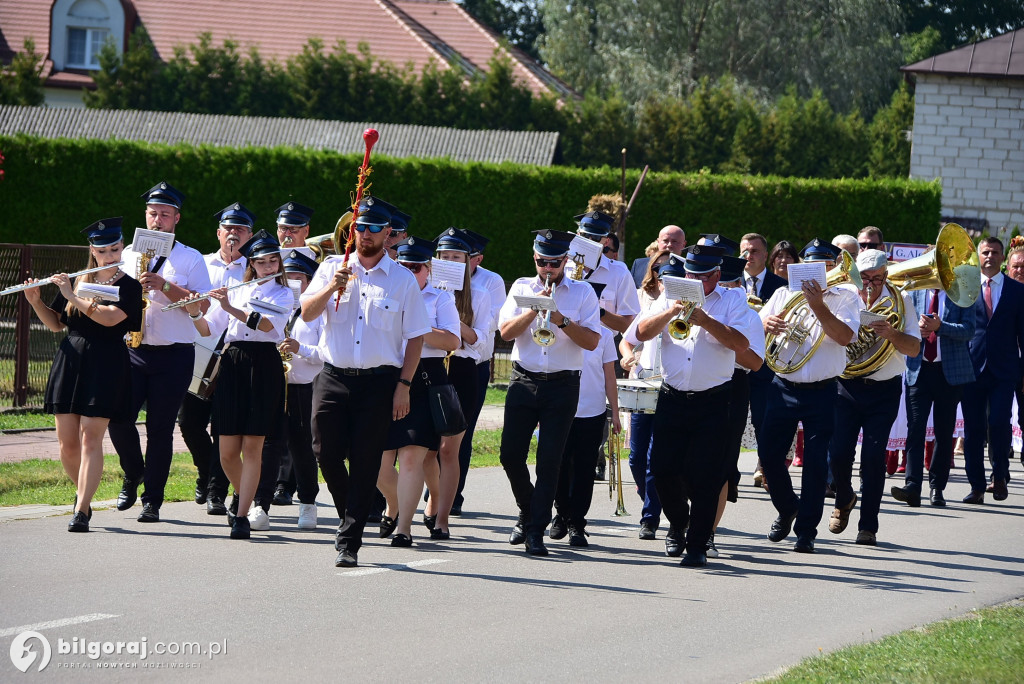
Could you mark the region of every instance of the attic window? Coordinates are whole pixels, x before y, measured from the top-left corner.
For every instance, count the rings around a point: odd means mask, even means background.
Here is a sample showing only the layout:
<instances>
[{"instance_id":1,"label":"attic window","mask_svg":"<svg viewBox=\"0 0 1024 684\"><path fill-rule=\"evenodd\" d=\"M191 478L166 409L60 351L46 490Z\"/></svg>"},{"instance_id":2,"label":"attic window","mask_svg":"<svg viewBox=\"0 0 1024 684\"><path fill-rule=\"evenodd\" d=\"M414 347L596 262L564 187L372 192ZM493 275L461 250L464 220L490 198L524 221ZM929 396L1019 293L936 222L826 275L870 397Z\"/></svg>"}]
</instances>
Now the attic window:
<instances>
[{"instance_id":1,"label":"attic window","mask_svg":"<svg viewBox=\"0 0 1024 684\"><path fill-rule=\"evenodd\" d=\"M106 29L68 27L67 56L67 66L71 68L100 69L99 54L104 42L110 35L110 31Z\"/></svg>"}]
</instances>

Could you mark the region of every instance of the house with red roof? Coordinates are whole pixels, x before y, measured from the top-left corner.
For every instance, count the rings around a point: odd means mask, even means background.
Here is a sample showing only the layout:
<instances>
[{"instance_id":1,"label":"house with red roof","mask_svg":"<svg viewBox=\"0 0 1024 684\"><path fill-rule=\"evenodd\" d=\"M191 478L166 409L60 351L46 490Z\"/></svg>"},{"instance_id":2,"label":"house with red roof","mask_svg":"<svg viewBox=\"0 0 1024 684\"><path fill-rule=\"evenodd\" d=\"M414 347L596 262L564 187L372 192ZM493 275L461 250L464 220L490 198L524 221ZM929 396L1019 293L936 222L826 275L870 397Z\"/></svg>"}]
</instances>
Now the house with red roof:
<instances>
[{"instance_id":1,"label":"house with red roof","mask_svg":"<svg viewBox=\"0 0 1024 684\"><path fill-rule=\"evenodd\" d=\"M353 54L365 42L374 58L403 66L410 64L417 73L433 60L442 68L461 69L468 77L487 68L496 51L511 61L516 79L538 95L548 93L561 97L573 96L573 91L526 54L504 43L498 35L475 19L458 4L448 0L234 0L57 0L3 0L0 4L0 61L6 62L23 49L24 38L33 38L36 52L45 56L44 73L47 105L61 107L83 107L82 90L95 86L92 75L99 67L98 55L105 40L112 37L119 51L124 50L135 27L144 26L160 58L170 60L175 46L194 44L201 33L210 32L215 46L230 38L243 52L255 46L264 59L282 62L299 53L310 38L320 38L329 49L341 39Z\"/></svg>"}]
</instances>

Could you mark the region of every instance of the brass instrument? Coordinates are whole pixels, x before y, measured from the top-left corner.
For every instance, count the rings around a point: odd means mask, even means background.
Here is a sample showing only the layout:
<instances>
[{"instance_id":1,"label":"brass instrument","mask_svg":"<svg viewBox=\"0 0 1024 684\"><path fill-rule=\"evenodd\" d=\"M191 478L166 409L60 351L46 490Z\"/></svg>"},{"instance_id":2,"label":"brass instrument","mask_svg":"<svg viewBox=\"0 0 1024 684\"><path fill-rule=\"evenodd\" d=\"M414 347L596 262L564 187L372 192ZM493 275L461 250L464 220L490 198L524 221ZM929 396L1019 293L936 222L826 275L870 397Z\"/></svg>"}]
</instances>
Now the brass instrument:
<instances>
[{"instance_id":1,"label":"brass instrument","mask_svg":"<svg viewBox=\"0 0 1024 684\"><path fill-rule=\"evenodd\" d=\"M824 337L820 324L813 315L803 292L796 292L788 298L779 314L786 321L786 330L779 334L767 334L765 342L765 363L776 373L782 375L793 373L803 367L819 348ZM826 286L830 288L840 284L851 283L859 290L863 289L863 283L853 257L844 250L837 265L826 274ZM789 358L783 361L780 357L783 348L790 343L794 344ZM810 337L810 347L801 355L801 350Z\"/></svg>"},{"instance_id":2,"label":"brass instrument","mask_svg":"<svg viewBox=\"0 0 1024 684\"><path fill-rule=\"evenodd\" d=\"M282 361L283 370L285 378L285 387L284 410L287 413L288 387L288 375L291 371L292 367L291 361L293 357L292 352L286 351L283 346L279 346L279 351ZM290 337L297 318L293 313L286 324L284 330L284 335L287 340Z\"/></svg>"},{"instance_id":3,"label":"brass instrument","mask_svg":"<svg viewBox=\"0 0 1024 684\"><path fill-rule=\"evenodd\" d=\"M550 328L550 321L551 311L547 310L539 314L540 322L532 334L533 341L540 346L545 347L551 346L555 341L555 336L553 332ZM545 290L550 286L550 274L547 274L545 282Z\"/></svg>"},{"instance_id":4,"label":"brass instrument","mask_svg":"<svg viewBox=\"0 0 1024 684\"><path fill-rule=\"evenodd\" d=\"M679 314L669 321L668 326L668 330L671 337L676 340L685 340L689 335L694 326L689 323L689 319L693 312L698 306L696 302L686 302L683 309Z\"/></svg>"},{"instance_id":5,"label":"brass instrument","mask_svg":"<svg viewBox=\"0 0 1024 684\"><path fill-rule=\"evenodd\" d=\"M304 244L313 251L317 262L322 263L330 256L339 254L337 247L345 242L346 232L351 224L353 215L350 209L338 219L333 233L325 234L307 239Z\"/></svg>"},{"instance_id":6,"label":"brass instrument","mask_svg":"<svg viewBox=\"0 0 1024 684\"><path fill-rule=\"evenodd\" d=\"M574 265L572 271L568 274L571 279L579 281L583 279L584 273L584 255L577 253L571 259Z\"/></svg>"},{"instance_id":7,"label":"brass instrument","mask_svg":"<svg viewBox=\"0 0 1024 684\"><path fill-rule=\"evenodd\" d=\"M617 489L617 504L613 515L617 517L629 515L625 508L622 480L621 457L622 436L614 431L613 427L610 423L608 437L609 461L608 469L609 501L613 496L613 491Z\"/></svg>"},{"instance_id":8,"label":"brass instrument","mask_svg":"<svg viewBox=\"0 0 1024 684\"><path fill-rule=\"evenodd\" d=\"M904 292L925 289L942 289L953 303L962 307L970 307L976 300L980 291L980 270L978 257L972 239L959 224L945 224L937 236L935 249L920 256L895 265L889 269L887 282L891 295L879 299L869 310L885 316L892 326L901 331L905 330ZM842 377L847 379L867 376L875 372L887 362L895 350L891 342L878 337L870 327L861 326L856 340L847 347L847 365ZM873 293L869 287L869 303Z\"/></svg>"},{"instance_id":9,"label":"brass instrument","mask_svg":"<svg viewBox=\"0 0 1024 684\"><path fill-rule=\"evenodd\" d=\"M748 306L756 312L758 312L762 309L763 305L762 299L753 294L747 294L747 302Z\"/></svg>"},{"instance_id":10,"label":"brass instrument","mask_svg":"<svg viewBox=\"0 0 1024 684\"><path fill-rule=\"evenodd\" d=\"M144 289L142 301L141 322L139 331L129 331L126 341L127 346L134 349L139 347L143 341L146 324L146 319L147 311L150 305L150 299L146 296L148 291ZM135 279L141 282L142 275L149 270L150 263L156 254L156 249L149 249L139 255L139 259L136 270Z\"/></svg>"}]
</instances>

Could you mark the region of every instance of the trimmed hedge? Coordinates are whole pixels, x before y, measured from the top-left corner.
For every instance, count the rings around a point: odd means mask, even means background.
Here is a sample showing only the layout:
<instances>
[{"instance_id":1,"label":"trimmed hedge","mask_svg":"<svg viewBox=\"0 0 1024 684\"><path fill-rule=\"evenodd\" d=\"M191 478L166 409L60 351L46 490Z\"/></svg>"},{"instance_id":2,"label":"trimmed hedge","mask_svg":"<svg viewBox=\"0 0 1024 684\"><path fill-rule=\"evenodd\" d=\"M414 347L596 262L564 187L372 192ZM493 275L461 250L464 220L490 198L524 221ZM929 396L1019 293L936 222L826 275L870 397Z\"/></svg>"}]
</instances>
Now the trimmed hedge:
<instances>
[{"instance_id":1,"label":"trimmed hedge","mask_svg":"<svg viewBox=\"0 0 1024 684\"><path fill-rule=\"evenodd\" d=\"M349 203L361 157L299 148L237 148L0 136L6 174L0 185L0 242L59 244L82 244L81 228L100 218L123 215L128 231L144 222L139 194L164 179L187 194L178 234L183 241L205 253L216 249L214 213L235 200L243 202L258 216L257 227L273 230L273 209L292 198L316 209L311 234L329 233ZM747 232L763 232L771 243L785 238L800 246L816 236L830 240L837 233L855 234L865 225L881 226L888 240L925 243L934 240L940 215L940 183L903 180L826 180L732 175L652 173L646 179L629 220L626 237L627 263L639 256L664 224L682 225L691 243L700 232L717 232L736 238ZM371 192L411 213L411 234L432 238L450 225L473 229L492 238L485 264L510 280L531 270L529 231L544 228L573 229L572 216L582 212L592 194L614 192L620 186L620 171L606 167L586 169L374 157ZM635 186L640 172L627 173L627 188Z\"/></svg>"}]
</instances>

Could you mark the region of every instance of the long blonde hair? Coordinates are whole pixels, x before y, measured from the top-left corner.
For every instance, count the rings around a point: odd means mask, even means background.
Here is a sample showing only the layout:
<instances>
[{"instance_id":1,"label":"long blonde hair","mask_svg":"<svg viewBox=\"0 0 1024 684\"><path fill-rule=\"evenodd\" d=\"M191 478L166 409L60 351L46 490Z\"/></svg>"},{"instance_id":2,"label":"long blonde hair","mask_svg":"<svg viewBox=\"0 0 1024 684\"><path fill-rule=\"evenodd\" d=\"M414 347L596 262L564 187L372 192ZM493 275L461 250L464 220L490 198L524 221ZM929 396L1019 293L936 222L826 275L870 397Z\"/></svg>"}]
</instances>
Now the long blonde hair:
<instances>
[{"instance_id":1,"label":"long blonde hair","mask_svg":"<svg viewBox=\"0 0 1024 684\"><path fill-rule=\"evenodd\" d=\"M464 281L462 289L455 292L455 300L461 321L471 328L473 326L474 316L472 305L471 282L471 277L469 261L469 256L467 255L464 272Z\"/></svg>"}]
</instances>

